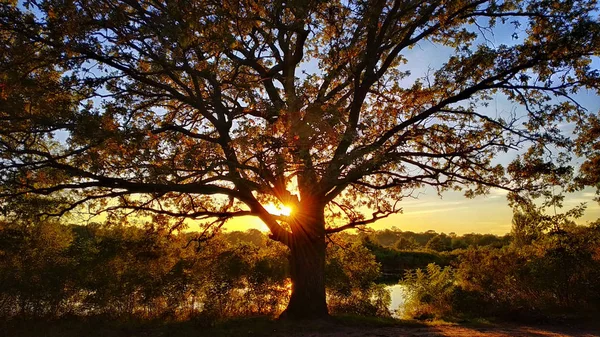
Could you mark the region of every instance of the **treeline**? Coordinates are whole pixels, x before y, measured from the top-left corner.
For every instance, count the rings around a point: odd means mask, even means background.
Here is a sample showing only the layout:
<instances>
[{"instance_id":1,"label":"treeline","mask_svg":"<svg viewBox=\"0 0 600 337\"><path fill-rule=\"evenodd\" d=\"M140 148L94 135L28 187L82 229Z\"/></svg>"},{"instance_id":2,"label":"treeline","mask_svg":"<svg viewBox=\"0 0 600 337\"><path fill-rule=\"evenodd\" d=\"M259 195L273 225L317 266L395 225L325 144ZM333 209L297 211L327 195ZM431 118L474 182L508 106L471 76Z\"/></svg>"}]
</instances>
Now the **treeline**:
<instances>
[{"instance_id":1,"label":"treeline","mask_svg":"<svg viewBox=\"0 0 600 337\"><path fill-rule=\"evenodd\" d=\"M93 224L85 226L64 225L57 222L17 223L1 222L0 227L0 317L38 317L53 318L69 316L103 316L111 318L173 319L177 320L197 318L206 323L225 317L252 315L276 315L284 309L290 293L286 249L258 231L224 233L204 242L193 241L198 233L172 233L160 228ZM380 267L369 250L357 243L344 242L340 245L329 245L327 262L327 291L331 311L370 315L388 315L389 293L374 281L380 277Z\"/></svg>"},{"instance_id":2,"label":"treeline","mask_svg":"<svg viewBox=\"0 0 600 337\"><path fill-rule=\"evenodd\" d=\"M402 283L407 287L408 300L403 315L408 317L425 318L444 318L461 319L473 317L542 318L597 317L600 313L600 220L588 226L558 226L546 231L530 231L528 235L516 235L519 239L509 245L499 248L489 247L475 247L455 252L455 258L445 266L433 263L422 269L407 272ZM538 223L529 223L528 227L535 228Z\"/></svg>"},{"instance_id":3,"label":"treeline","mask_svg":"<svg viewBox=\"0 0 600 337\"><path fill-rule=\"evenodd\" d=\"M346 233L339 234L347 242L359 242L370 251L381 265L381 276L379 281L385 283L397 283L409 271L419 268L425 268L429 264L433 263L440 266L450 265L459 255L462 250L469 248L479 247L500 248L510 245L512 241L512 235L497 236L492 234L479 234L473 233L461 235L440 233L431 230L419 233L408 231L402 231L392 226L393 228L370 232L362 232L358 234Z\"/></svg>"},{"instance_id":4,"label":"treeline","mask_svg":"<svg viewBox=\"0 0 600 337\"><path fill-rule=\"evenodd\" d=\"M446 252L458 249L463 249L471 247L479 247L488 246L498 248L509 245L512 239L511 235L498 236L491 234L484 234L472 233L462 235L440 233L430 230L425 232L417 233L410 231L402 231L394 227L391 229L386 229L367 234L362 233L358 235L362 240L367 238L374 243L386 248L402 251L427 250L441 252Z\"/></svg>"},{"instance_id":5,"label":"treeline","mask_svg":"<svg viewBox=\"0 0 600 337\"><path fill-rule=\"evenodd\" d=\"M221 233L208 241L195 241L197 233L170 232L159 226L140 227L102 224L70 225L48 221L44 222L0 222L0 318L53 318L72 316L100 316L110 318L184 320L194 318L207 324L228 317L255 315L277 315L285 308L290 292L287 250L258 230ZM484 316L503 317L531 317L574 314L579 315L600 313L600 222L587 226L564 226L549 230L526 230L513 237L473 234L462 235L403 232L395 229L359 234L341 233L330 238L327 250L326 275L328 304L332 313L389 316L390 294L381 281L396 282L400 279L407 289L407 305L399 314L415 318L446 318L459 319ZM451 250L437 251L430 244L438 239L450 243ZM417 241L418 246L408 249L397 249L401 240Z\"/></svg>"}]
</instances>

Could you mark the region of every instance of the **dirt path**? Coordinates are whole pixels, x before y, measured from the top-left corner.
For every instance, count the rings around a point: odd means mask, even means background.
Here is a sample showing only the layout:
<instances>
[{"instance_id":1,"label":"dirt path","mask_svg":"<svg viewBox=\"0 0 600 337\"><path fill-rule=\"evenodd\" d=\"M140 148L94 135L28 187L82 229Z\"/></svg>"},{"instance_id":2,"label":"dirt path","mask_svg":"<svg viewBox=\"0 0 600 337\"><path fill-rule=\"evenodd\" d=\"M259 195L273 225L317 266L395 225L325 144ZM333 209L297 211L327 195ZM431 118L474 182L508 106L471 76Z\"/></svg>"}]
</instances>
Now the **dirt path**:
<instances>
[{"instance_id":1,"label":"dirt path","mask_svg":"<svg viewBox=\"0 0 600 337\"><path fill-rule=\"evenodd\" d=\"M541 327L521 326L496 326L474 327L441 325L443 326L436 326L411 327L401 326L379 327L370 328L364 327L341 327L335 331L321 332L304 332L294 333L286 332L274 335L280 336L297 337L397 337L431 337L435 336L462 337L482 336L485 337L517 337L521 336L550 337L570 336L587 337L600 336L600 331L585 328L571 327L545 326Z\"/></svg>"},{"instance_id":2,"label":"dirt path","mask_svg":"<svg viewBox=\"0 0 600 337\"><path fill-rule=\"evenodd\" d=\"M253 318L234 320L211 327L203 326L201 321L173 322L120 322L109 320L69 320L45 322L41 321L22 321L0 322L0 337L204 337L435 337L441 336L452 337L519 337L523 336L546 337L572 336L581 337L600 337L600 322L589 322L585 324L558 324L532 325L512 323L504 323L480 325L466 324L449 324L430 325L414 321L393 321L385 322L351 318L320 321L293 322L273 320L267 317Z\"/></svg>"}]
</instances>

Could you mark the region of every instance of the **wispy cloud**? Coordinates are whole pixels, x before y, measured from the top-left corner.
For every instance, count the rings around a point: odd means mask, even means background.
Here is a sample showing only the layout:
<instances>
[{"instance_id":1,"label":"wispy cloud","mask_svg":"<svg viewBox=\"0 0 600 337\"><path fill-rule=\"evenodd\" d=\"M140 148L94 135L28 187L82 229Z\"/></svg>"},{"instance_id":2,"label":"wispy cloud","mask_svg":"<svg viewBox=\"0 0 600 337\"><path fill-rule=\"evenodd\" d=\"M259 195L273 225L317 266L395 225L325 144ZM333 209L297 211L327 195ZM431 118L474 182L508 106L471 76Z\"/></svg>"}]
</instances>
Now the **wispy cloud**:
<instances>
[{"instance_id":1,"label":"wispy cloud","mask_svg":"<svg viewBox=\"0 0 600 337\"><path fill-rule=\"evenodd\" d=\"M495 188L493 189L491 189L490 192L487 197L490 199L505 198L508 193L508 191L506 190Z\"/></svg>"},{"instance_id":2,"label":"wispy cloud","mask_svg":"<svg viewBox=\"0 0 600 337\"><path fill-rule=\"evenodd\" d=\"M475 224L478 225L497 225L497 221L476 221Z\"/></svg>"},{"instance_id":3,"label":"wispy cloud","mask_svg":"<svg viewBox=\"0 0 600 337\"><path fill-rule=\"evenodd\" d=\"M435 213L444 212L448 212L452 211L452 212L463 209L467 209L470 208L466 206L454 207L449 207L437 208L433 206L429 208L421 210L405 210L404 215L404 216L409 217L418 215Z\"/></svg>"},{"instance_id":4,"label":"wispy cloud","mask_svg":"<svg viewBox=\"0 0 600 337\"><path fill-rule=\"evenodd\" d=\"M569 198L565 199L564 204L569 205L573 205L583 203L589 203L591 200L592 202L591 198L580 197L577 197L573 198Z\"/></svg>"}]
</instances>

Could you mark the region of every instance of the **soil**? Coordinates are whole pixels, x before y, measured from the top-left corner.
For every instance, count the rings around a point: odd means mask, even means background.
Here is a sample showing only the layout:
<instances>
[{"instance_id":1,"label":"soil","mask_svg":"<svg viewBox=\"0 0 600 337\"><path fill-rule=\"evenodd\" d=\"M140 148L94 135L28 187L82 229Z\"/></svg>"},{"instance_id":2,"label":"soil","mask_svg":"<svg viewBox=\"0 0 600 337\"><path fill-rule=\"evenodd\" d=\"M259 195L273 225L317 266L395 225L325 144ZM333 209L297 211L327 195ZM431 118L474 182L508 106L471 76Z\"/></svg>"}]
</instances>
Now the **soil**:
<instances>
[{"instance_id":1,"label":"soil","mask_svg":"<svg viewBox=\"0 0 600 337\"><path fill-rule=\"evenodd\" d=\"M522 336L545 337L574 336L583 337L600 336L600 320L585 321L585 323L563 323L559 321L547 321L543 324L498 323L484 324L425 323L417 321L383 320L377 318L373 320L357 317L336 318L322 321L279 321L266 317L232 320L215 326L205 326L202 321L170 322L120 322L112 320L86 319L61 320L57 321L19 320L0 322L0 337L115 337L279 337L431 337L435 336L462 337L482 336L487 337L517 337Z\"/></svg>"},{"instance_id":2,"label":"soil","mask_svg":"<svg viewBox=\"0 0 600 337\"><path fill-rule=\"evenodd\" d=\"M400 326L378 327L369 328L367 327L351 327L341 328L336 331L322 332L308 332L273 334L277 336L298 337L399 337L431 337L435 336L462 337L480 336L487 337L514 337L523 336L546 337L573 336L583 337L600 336L600 330L573 326L569 327L549 326L527 326L521 325L483 326L473 327L457 325L440 325L436 326Z\"/></svg>"}]
</instances>

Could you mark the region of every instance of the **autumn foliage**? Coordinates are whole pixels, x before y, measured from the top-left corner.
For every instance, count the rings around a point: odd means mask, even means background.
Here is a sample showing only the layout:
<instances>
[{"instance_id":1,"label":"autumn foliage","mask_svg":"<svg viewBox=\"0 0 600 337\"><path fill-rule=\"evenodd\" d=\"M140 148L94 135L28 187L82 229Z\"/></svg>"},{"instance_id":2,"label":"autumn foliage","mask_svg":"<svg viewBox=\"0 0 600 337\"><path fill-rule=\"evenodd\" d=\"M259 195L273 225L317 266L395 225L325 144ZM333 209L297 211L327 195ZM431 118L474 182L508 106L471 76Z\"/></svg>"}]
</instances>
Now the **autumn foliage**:
<instances>
[{"instance_id":1,"label":"autumn foliage","mask_svg":"<svg viewBox=\"0 0 600 337\"><path fill-rule=\"evenodd\" d=\"M0 3L0 194L5 215L13 215L25 203L40 200L39 213L52 217L84 212L93 217L102 213L118 219L126 215L166 217L174 228L188 219L200 223L208 238L230 219L249 215L258 217L270 230L272 239L288 247L292 293L285 317L326 317L326 235L367 225L401 211L401 200L427 185L439 191L462 189L467 197L488 193L491 187L508 190L513 201L551 195L553 185L574 189L597 184L597 117L578 102L575 95L585 89L597 93L600 75L591 62L599 55L600 28L595 0L535 1L531 0L339 1L301 0L154 1L146 0L31 0ZM431 44L440 50L440 60L426 69L418 66L420 47ZM269 204L293 207L293 216L276 215L267 210ZM573 168L573 155L589 157L580 173ZM512 107L493 111L489 106L500 98ZM513 153L510 163L498 164L498 154ZM565 131L563 124L578 126L574 134ZM493 43L492 36L503 36L502 43Z\"/></svg>"}]
</instances>

